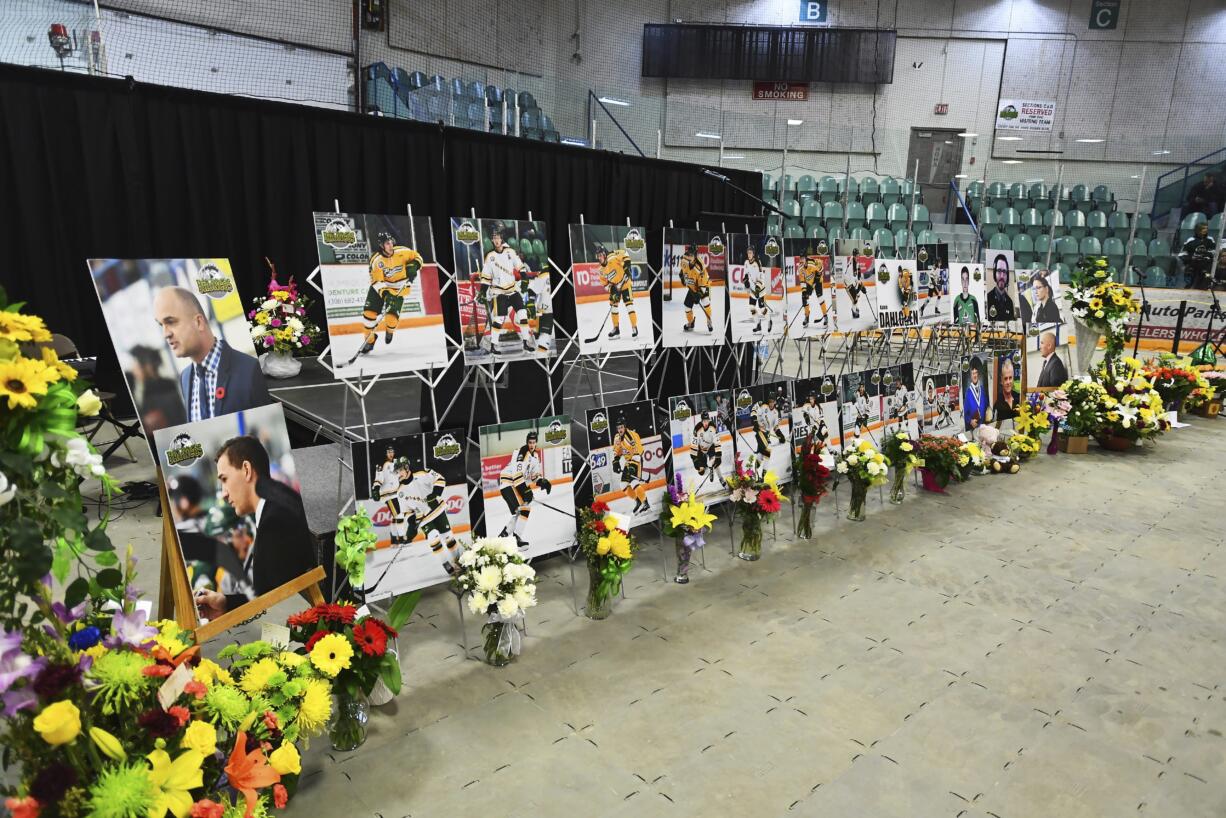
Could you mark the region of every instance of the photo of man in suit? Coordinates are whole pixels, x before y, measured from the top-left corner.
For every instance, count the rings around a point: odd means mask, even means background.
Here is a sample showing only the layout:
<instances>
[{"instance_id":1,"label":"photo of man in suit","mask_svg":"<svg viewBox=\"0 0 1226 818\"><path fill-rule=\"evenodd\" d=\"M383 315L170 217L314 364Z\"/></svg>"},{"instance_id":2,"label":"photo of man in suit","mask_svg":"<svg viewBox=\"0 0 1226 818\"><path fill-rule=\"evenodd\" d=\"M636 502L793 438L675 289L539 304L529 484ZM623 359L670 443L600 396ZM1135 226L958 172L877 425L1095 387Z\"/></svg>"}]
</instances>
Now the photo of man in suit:
<instances>
[{"instance_id":1,"label":"photo of man in suit","mask_svg":"<svg viewBox=\"0 0 1226 818\"><path fill-rule=\"evenodd\" d=\"M254 551L244 562L251 574L246 579L257 596L268 592L308 571L318 563L314 538L309 529L301 497L290 487L272 478L268 452L256 436L242 435L228 440L221 446L216 459L217 478L223 499L239 515L253 515L255 520ZM224 594L218 591L200 590L194 595L201 616L212 619L249 601L246 593Z\"/></svg>"},{"instance_id":2,"label":"photo of man in suit","mask_svg":"<svg viewBox=\"0 0 1226 818\"><path fill-rule=\"evenodd\" d=\"M153 301L154 318L161 329L163 337L175 358L189 358L191 363L180 372L179 381L189 421L197 421L269 404L272 400L267 390L264 377L256 358L236 351L222 338L216 336L196 296L184 287L166 286L157 291Z\"/></svg>"},{"instance_id":3,"label":"photo of man in suit","mask_svg":"<svg viewBox=\"0 0 1226 818\"><path fill-rule=\"evenodd\" d=\"M986 379L984 375L985 364L981 356L972 356L966 359L969 363L969 370L963 374L963 406L964 426L966 430L971 430L988 421L988 403Z\"/></svg>"},{"instance_id":4,"label":"photo of man in suit","mask_svg":"<svg viewBox=\"0 0 1226 818\"><path fill-rule=\"evenodd\" d=\"M1044 332L1040 337L1039 347L1042 358L1042 365L1037 380L1037 386L1041 388L1053 388L1061 386L1068 380L1068 374L1066 366L1057 353L1057 342L1056 335L1052 332Z\"/></svg>"}]
</instances>

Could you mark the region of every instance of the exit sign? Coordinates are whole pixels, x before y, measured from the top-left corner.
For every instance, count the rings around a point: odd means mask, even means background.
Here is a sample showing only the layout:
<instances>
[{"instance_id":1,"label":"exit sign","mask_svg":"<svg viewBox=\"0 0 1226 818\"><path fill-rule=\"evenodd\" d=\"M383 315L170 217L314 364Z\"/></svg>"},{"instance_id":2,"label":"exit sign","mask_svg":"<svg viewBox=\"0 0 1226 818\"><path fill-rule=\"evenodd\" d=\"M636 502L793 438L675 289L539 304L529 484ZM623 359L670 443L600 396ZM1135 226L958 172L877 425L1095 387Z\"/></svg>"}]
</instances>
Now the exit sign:
<instances>
[{"instance_id":1,"label":"exit sign","mask_svg":"<svg viewBox=\"0 0 1226 818\"><path fill-rule=\"evenodd\" d=\"M827 20L828 4L825 0L803 0L800 2L799 21L803 23L825 23Z\"/></svg>"},{"instance_id":2,"label":"exit sign","mask_svg":"<svg viewBox=\"0 0 1226 818\"><path fill-rule=\"evenodd\" d=\"M1090 13L1089 30L1112 30L1117 28L1121 4L1120 0L1092 0Z\"/></svg>"},{"instance_id":3,"label":"exit sign","mask_svg":"<svg viewBox=\"0 0 1226 818\"><path fill-rule=\"evenodd\" d=\"M949 108L949 103L937 103L934 107L934 115L947 115Z\"/></svg>"}]
</instances>

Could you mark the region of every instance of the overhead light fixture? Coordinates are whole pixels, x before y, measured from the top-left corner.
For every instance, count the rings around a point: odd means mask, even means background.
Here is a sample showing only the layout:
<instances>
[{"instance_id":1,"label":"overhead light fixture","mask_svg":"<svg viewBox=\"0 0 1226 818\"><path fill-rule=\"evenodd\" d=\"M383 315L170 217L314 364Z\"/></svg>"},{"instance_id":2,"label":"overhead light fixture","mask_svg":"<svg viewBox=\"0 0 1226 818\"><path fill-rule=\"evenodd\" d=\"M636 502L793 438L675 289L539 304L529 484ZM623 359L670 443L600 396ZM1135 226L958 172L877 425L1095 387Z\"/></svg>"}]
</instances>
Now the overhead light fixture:
<instances>
[{"instance_id":1,"label":"overhead light fixture","mask_svg":"<svg viewBox=\"0 0 1226 818\"><path fill-rule=\"evenodd\" d=\"M996 141L1023 141L1024 138L1019 136L998 136Z\"/></svg>"},{"instance_id":2,"label":"overhead light fixture","mask_svg":"<svg viewBox=\"0 0 1226 818\"><path fill-rule=\"evenodd\" d=\"M1132 179L1138 179L1139 177L1139 175L1133 175L1129 177Z\"/></svg>"},{"instance_id":3,"label":"overhead light fixture","mask_svg":"<svg viewBox=\"0 0 1226 818\"><path fill-rule=\"evenodd\" d=\"M959 179L963 179L968 178L968 174L957 174L953 177Z\"/></svg>"},{"instance_id":4,"label":"overhead light fixture","mask_svg":"<svg viewBox=\"0 0 1226 818\"><path fill-rule=\"evenodd\" d=\"M1092 144L1105 142L1105 139L1099 138L1081 138L1074 140L1079 143L1083 143Z\"/></svg>"},{"instance_id":5,"label":"overhead light fixture","mask_svg":"<svg viewBox=\"0 0 1226 818\"><path fill-rule=\"evenodd\" d=\"M1017 164L1021 164L1023 160L1010 159L1006 160L1002 160L1002 164L1011 164L1009 165Z\"/></svg>"},{"instance_id":6,"label":"overhead light fixture","mask_svg":"<svg viewBox=\"0 0 1226 818\"><path fill-rule=\"evenodd\" d=\"M564 137L559 141L564 144L583 147L587 147L587 140L573 137Z\"/></svg>"},{"instance_id":7,"label":"overhead light fixture","mask_svg":"<svg viewBox=\"0 0 1226 818\"><path fill-rule=\"evenodd\" d=\"M703 132L696 132L695 136L700 138L711 139L722 139L721 135L717 133Z\"/></svg>"},{"instance_id":8,"label":"overhead light fixture","mask_svg":"<svg viewBox=\"0 0 1226 818\"><path fill-rule=\"evenodd\" d=\"M613 105L626 107L630 105L631 103L627 101L610 97L598 97L600 102Z\"/></svg>"},{"instance_id":9,"label":"overhead light fixture","mask_svg":"<svg viewBox=\"0 0 1226 818\"><path fill-rule=\"evenodd\" d=\"M1169 155L1172 151L1165 149L1153 151L1153 155L1157 156L1162 155Z\"/></svg>"},{"instance_id":10,"label":"overhead light fixture","mask_svg":"<svg viewBox=\"0 0 1226 818\"><path fill-rule=\"evenodd\" d=\"M746 157L741 154L737 154L725 153L723 158L727 160L732 160L743 159Z\"/></svg>"},{"instance_id":11,"label":"overhead light fixture","mask_svg":"<svg viewBox=\"0 0 1226 818\"><path fill-rule=\"evenodd\" d=\"M788 119L786 123L790 126L798 126L804 123L804 119Z\"/></svg>"},{"instance_id":12,"label":"overhead light fixture","mask_svg":"<svg viewBox=\"0 0 1226 818\"><path fill-rule=\"evenodd\" d=\"M980 134L973 132L968 132L964 131L957 134L960 137L967 138L978 137Z\"/></svg>"}]
</instances>

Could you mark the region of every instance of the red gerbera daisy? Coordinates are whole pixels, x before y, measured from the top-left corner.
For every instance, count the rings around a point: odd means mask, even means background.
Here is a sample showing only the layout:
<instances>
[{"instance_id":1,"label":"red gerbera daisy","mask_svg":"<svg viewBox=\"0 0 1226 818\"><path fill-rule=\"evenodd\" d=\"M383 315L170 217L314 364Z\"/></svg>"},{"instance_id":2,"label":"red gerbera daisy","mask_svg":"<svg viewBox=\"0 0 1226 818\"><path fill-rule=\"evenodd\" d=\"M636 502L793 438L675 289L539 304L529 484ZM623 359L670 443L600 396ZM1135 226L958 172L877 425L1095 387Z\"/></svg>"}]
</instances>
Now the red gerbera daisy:
<instances>
[{"instance_id":1,"label":"red gerbera daisy","mask_svg":"<svg viewBox=\"0 0 1226 818\"><path fill-rule=\"evenodd\" d=\"M325 610L322 616L326 619L346 625L352 624L356 616L356 609L353 605L343 604L330 604L325 606Z\"/></svg>"},{"instance_id":2,"label":"red gerbera daisy","mask_svg":"<svg viewBox=\"0 0 1226 818\"><path fill-rule=\"evenodd\" d=\"M759 510L768 513L773 513L777 512L781 509L781 505L777 495L772 490L768 489L759 493L756 504Z\"/></svg>"},{"instance_id":3,"label":"red gerbera daisy","mask_svg":"<svg viewBox=\"0 0 1226 818\"><path fill-rule=\"evenodd\" d=\"M354 627L354 640L365 654L371 656L382 656L386 651L387 635L380 626L368 618Z\"/></svg>"},{"instance_id":4,"label":"red gerbera daisy","mask_svg":"<svg viewBox=\"0 0 1226 818\"><path fill-rule=\"evenodd\" d=\"M309 653L318 641L331 633L331 631L325 630L320 630L313 634L312 634L305 644L305 650Z\"/></svg>"},{"instance_id":5,"label":"red gerbera daisy","mask_svg":"<svg viewBox=\"0 0 1226 818\"><path fill-rule=\"evenodd\" d=\"M292 628L298 628L318 622L320 615L320 611L318 607L314 607L290 616L288 619L288 625Z\"/></svg>"}]
</instances>

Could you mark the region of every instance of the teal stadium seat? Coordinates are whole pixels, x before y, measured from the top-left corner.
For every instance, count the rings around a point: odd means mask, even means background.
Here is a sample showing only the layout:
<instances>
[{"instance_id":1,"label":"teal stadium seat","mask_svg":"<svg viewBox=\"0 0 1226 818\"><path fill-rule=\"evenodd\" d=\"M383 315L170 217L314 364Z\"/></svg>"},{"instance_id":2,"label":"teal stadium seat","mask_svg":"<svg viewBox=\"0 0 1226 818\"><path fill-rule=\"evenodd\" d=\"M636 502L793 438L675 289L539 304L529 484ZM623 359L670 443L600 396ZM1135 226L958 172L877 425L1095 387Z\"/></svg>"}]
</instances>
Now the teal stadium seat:
<instances>
[{"instance_id":1,"label":"teal stadium seat","mask_svg":"<svg viewBox=\"0 0 1226 818\"><path fill-rule=\"evenodd\" d=\"M849 237L858 244L866 244L872 241L872 234L867 228L859 227L850 230L848 234Z\"/></svg>"},{"instance_id":2,"label":"teal stadium seat","mask_svg":"<svg viewBox=\"0 0 1226 818\"><path fill-rule=\"evenodd\" d=\"M894 258L899 257L895 250L894 236L888 229L882 228L874 229L872 235L873 240L877 247L879 257L890 258Z\"/></svg>"},{"instance_id":3,"label":"teal stadium seat","mask_svg":"<svg viewBox=\"0 0 1226 818\"><path fill-rule=\"evenodd\" d=\"M800 194L811 193L816 192L816 181L812 175L806 174L800 176L797 182L797 189Z\"/></svg>"},{"instance_id":4,"label":"teal stadium seat","mask_svg":"<svg viewBox=\"0 0 1226 818\"><path fill-rule=\"evenodd\" d=\"M882 203L888 207L900 202L901 196L901 187L899 183L891 177L888 177L880 183L880 193Z\"/></svg>"},{"instance_id":5,"label":"teal stadium seat","mask_svg":"<svg viewBox=\"0 0 1226 818\"><path fill-rule=\"evenodd\" d=\"M976 212L983 207L984 201L984 190L985 186L982 180L974 180L965 189L963 196L969 209L972 213Z\"/></svg>"},{"instance_id":6,"label":"teal stadium seat","mask_svg":"<svg viewBox=\"0 0 1226 818\"><path fill-rule=\"evenodd\" d=\"M1036 263L1046 266L1048 262L1047 259L1051 243L1049 236L1045 234L1041 234L1033 239L1033 243L1034 255Z\"/></svg>"},{"instance_id":7,"label":"teal stadium seat","mask_svg":"<svg viewBox=\"0 0 1226 818\"><path fill-rule=\"evenodd\" d=\"M1100 184L1093 189L1091 194L1091 198L1097 209L1108 213L1114 211L1116 206L1114 195L1106 185Z\"/></svg>"},{"instance_id":8,"label":"teal stadium seat","mask_svg":"<svg viewBox=\"0 0 1226 818\"><path fill-rule=\"evenodd\" d=\"M822 213L821 203L813 199L809 199L804 202L802 209L801 217L807 226L820 221Z\"/></svg>"},{"instance_id":9,"label":"teal stadium seat","mask_svg":"<svg viewBox=\"0 0 1226 818\"><path fill-rule=\"evenodd\" d=\"M799 224L788 224L783 231L783 237L786 239L801 239L805 238L805 231Z\"/></svg>"},{"instance_id":10,"label":"teal stadium seat","mask_svg":"<svg viewBox=\"0 0 1226 818\"><path fill-rule=\"evenodd\" d=\"M916 204L913 209L911 224L913 229L926 229L930 227L932 223L927 206L922 204Z\"/></svg>"},{"instance_id":11,"label":"teal stadium seat","mask_svg":"<svg viewBox=\"0 0 1226 818\"><path fill-rule=\"evenodd\" d=\"M1019 182L1010 185L1008 194L1009 200L1009 206L1019 211L1029 206L1027 191L1024 183Z\"/></svg>"},{"instance_id":12,"label":"teal stadium seat","mask_svg":"<svg viewBox=\"0 0 1226 818\"><path fill-rule=\"evenodd\" d=\"M1079 242L1079 254L1082 258L1086 257L1099 256L1104 255L1101 242L1097 238L1090 236L1085 236Z\"/></svg>"},{"instance_id":13,"label":"teal stadium seat","mask_svg":"<svg viewBox=\"0 0 1226 818\"><path fill-rule=\"evenodd\" d=\"M1062 263L1071 266L1076 265L1080 257L1078 240L1070 236L1064 236L1057 238L1053 246L1053 258L1057 258Z\"/></svg>"},{"instance_id":14,"label":"teal stadium seat","mask_svg":"<svg viewBox=\"0 0 1226 818\"><path fill-rule=\"evenodd\" d=\"M1034 244L1033 239L1028 235L1024 233L1016 234L1012 239L1012 249L1014 253L1015 261L1015 265L1019 267L1028 267L1035 261Z\"/></svg>"},{"instance_id":15,"label":"teal stadium seat","mask_svg":"<svg viewBox=\"0 0 1226 818\"><path fill-rule=\"evenodd\" d=\"M1126 248L1124 242L1112 236L1101 241L1101 254L1107 256L1108 264L1117 270L1124 270L1124 265L1126 254ZM1095 242L1099 240L1096 238L1092 237ZM1086 240L1082 240L1084 245Z\"/></svg>"},{"instance_id":16,"label":"teal stadium seat","mask_svg":"<svg viewBox=\"0 0 1226 818\"><path fill-rule=\"evenodd\" d=\"M1150 260L1148 252L1148 244L1143 240L1138 238L1132 240L1131 247L1131 259L1130 264L1141 269L1147 268L1150 264Z\"/></svg>"},{"instance_id":17,"label":"teal stadium seat","mask_svg":"<svg viewBox=\"0 0 1226 818\"><path fill-rule=\"evenodd\" d=\"M1020 216L1017 210L1012 207L1006 207L1000 214L1001 219L1000 222L1002 232L1012 238L1022 232L1022 225Z\"/></svg>"},{"instance_id":18,"label":"teal stadium seat","mask_svg":"<svg viewBox=\"0 0 1226 818\"><path fill-rule=\"evenodd\" d=\"M1097 238L1101 241L1111 235L1107 220L1107 214L1102 211L1096 210L1086 214L1086 223L1089 234Z\"/></svg>"},{"instance_id":19,"label":"teal stadium seat","mask_svg":"<svg viewBox=\"0 0 1226 818\"><path fill-rule=\"evenodd\" d=\"M1039 210L1033 207L1029 207L1021 213L1021 222L1024 232L1033 238L1044 231L1042 215Z\"/></svg>"},{"instance_id":20,"label":"teal stadium seat","mask_svg":"<svg viewBox=\"0 0 1226 818\"><path fill-rule=\"evenodd\" d=\"M818 182L818 197L821 203L825 204L837 201L839 197L838 183L833 177L825 176Z\"/></svg>"},{"instance_id":21,"label":"teal stadium seat","mask_svg":"<svg viewBox=\"0 0 1226 818\"><path fill-rule=\"evenodd\" d=\"M806 222L807 237L813 239L827 239L827 232L824 226L819 222L812 223Z\"/></svg>"},{"instance_id":22,"label":"teal stadium seat","mask_svg":"<svg viewBox=\"0 0 1226 818\"><path fill-rule=\"evenodd\" d=\"M894 244L895 250L899 257L908 258L914 255L916 246L916 242L913 233L904 227L894 232Z\"/></svg>"},{"instance_id":23,"label":"teal stadium seat","mask_svg":"<svg viewBox=\"0 0 1226 818\"><path fill-rule=\"evenodd\" d=\"M866 218L865 207L859 201L850 201L846 208L846 215L845 222L849 230L864 227L866 224Z\"/></svg>"},{"instance_id":24,"label":"teal stadium seat","mask_svg":"<svg viewBox=\"0 0 1226 818\"><path fill-rule=\"evenodd\" d=\"M842 205L836 201L831 201L823 204L823 220L828 230L832 229L836 225L842 227L844 219L844 211Z\"/></svg>"},{"instance_id":25,"label":"teal stadium seat","mask_svg":"<svg viewBox=\"0 0 1226 818\"><path fill-rule=\"evenodd\" d=\"M1151 217L1147 214L1137 214L1135 218L1136 220L1136 237L1149 241L1156 238L1156 231L1153 227Z\"/></svg>"},{"instance_id":26,"label":"teal stadium seat","mask_svg":"<svg viewBox=\"0 0 1226 818\"><path fill-rule=\"evenodd\" d=\"M1167 275L1169 280L1174 270L1174 259L1171 253L1170 246L1164 239L1159 238L1155 238L1149 241L1148 248L1148 254L1152 264L1161 268Z\"/></svg>"},{"instance_id":27,"label":"teal stadium seat","mask_svg":"<svg viewBox=\"0 0 1226 818\"><path fill-rule=\"evenodd\" d=\"M1221 213L1215 215L1210 219L1208 224L1210 236L1215 239L1221 234L1222 228L1223 214Z\"/></svg>"},{"instance_id":28,"label":"teal stadium seat","mask_svg":"<svg viewBox=\"0 0 1226 818\"><path fill-rule=\"evenodd\" d=\"M1084 184L1079 184L1072 187L1069 192L1068 200L1070 204L1070 210L1074 208L1084 213L1089 212L1092 208L1093 203L1089 195L1087 188Z\"/></svg>"},{"instance_id":29,"label":"teal stadium seat","mask_svg":"<svg viewBox=\"0 0 1226 818\"><path fill-rule=\"evenodd\" d=\"M989 205L980 209L978 216L978 222L981 235L985 237L990 237L1000 231L1000 217L996 210Z\"/></svg>"},{"instance_id":30,"label":"teal stadium seat","mask_svg":"<svg viewBox=\"0 0 1226 818\"><path fill-rule=\"evenodd\" d=\"M848 203L858 201L859 185L855 177L845 177L838 180L838 186L840 197Z\"/></svg>"},{"instance_id":31,"label":"teal stadium seat","mask_svg":"<svg viewBox=\"0 0 1226 818\"><path fill-rule=\"evenodd\" d=\"M873 229L883 228L888 224L887 213L885 205L880 202L872 202L866 208L866 220L869 227Z\"/></svg>"},{"instance_id":32,"label":"teal stadium seat","mask_svg":"<svg viewBox=\"0 0 1226 818\"><path fill-rule=\"evenodd\" d=\"M1199 212L1195 212L1184 216L1180 224L1179 237L1179 242L1181 245L1194 234L1196 227L1201 224L1208 224L1208 217L1203 213Z\"/></svg>"},{"instance_id":33,"label":"teal stadium seat","mask_svg":"<svg viewBox=\"0 0 1226 818\"><path fill-rule=\"evenodd\" d=\"M828 224L827 227L828 234L827 239L832 248L832 253L837 245L838 241L847 237L847 233L840 222L832 225Z\"/></svg>"},{"instance_id":34,"label":"teal stadium seat","mask_svg":"<svg viewBox=\"0 0 1226 818\"><path fill-rule=\"evenodd\" d=\"M880 184L874 177L867 177L861 181L860 188L860 202L866 206L881 201Z\"/></svg>"},{"instance_id":35,"label":"teal stadium seat","mask_svg":"<svg viewBox=\"0 0 1226 818\"><path fill-rule=\"evenodd\" d=\"M1088 235L1087 217L1086 213L1079 210L1070 210L1064 217L1065 227L1068 235L1080 241L1080 240Z\"/></svg>"},{"instance_id":36,"label":"teal stadium seat","mask_svg":"<svg viewBox=\"0 0 1226 818\"><path fill-rule=\"evenodd\" d=\"M1053 208L1044 213L1044 229L1048 234L1058 238L1065 234L1064 219L1064 214L1056 208ZM1052 231L1054 225L1054 233Z\"/></svg>"},{"instance_id":37,"label":"teal stadium seat","mask_svg":"<svg viewBox=\"0 0 1226 818\"><path fill-rule=\"evenodd\" d=\"M915 239L915 245L917 246L923 244L935 244L939 242L939 237L935 232L929 229L925 229L916 234Z\"/></svg>"},{"instance_id":38,"label":"teal stadium seat","mask_svg":"<svg viewBox=\"0 0 1226 818\"><path fill-rule=\"evenodd\" d=\"M1012 245L1010 237L1002 233L996 233L990 236L987 247L991 250L1012 250Z\"/></svg>"},{"instance_id":39,"label":"teal stadium seat","mask_svg":"<svg viewBox=\"0 0 1226 818\"><path fill-rule=\"evenodd\" d=\"M1127 214L1117 210L1109 215L1107 221L1107 225L1112 235L1117 238L1127 241L1130 234L1130 224Z\"/></svg>"},{"instance_id":40,"label":"teal stadium seat","mask_svg":"<svg viewBox=\"0 0 1226 818\"><path fill-rule=\"evenodd\" d=\"M1147 286L1158 287L1165 287L1169 286L1166 272L1159 266L1151 266L1146 269L1146 282Z\"/></svg>"},{"instance_id":41,"label":"teal stadium seat","mask_svg":"<svg viewBox=\"0 0 1226 818\"><path fill-rule=\"evenodd\" d=\"M1041 182L1032 184L1028 192L1028 197L1032 207L1038 210L1041 214L1046 212L1051 209L1053 205L1050 189Z\"/></svg>"},{"instance_id":42,"label":"teal stadium seat","mask_svg":"<svg viewBox=\"0 0 1226 818\"><path fill-rule=\"evenodd\" d=\"M985 205L998 210L1003 207L1008 206L1008 189L1003 182L993 182L988 185L985 194Z\"/></svg>"},{"instance_id":43,"label":"teal stadium seat","mask_svg":"<svg viewBox=\"0 0 1226 818\"><path fill-rule=\"evenodd\" d=\"M889 206L888 211L888 220L890 228L896 230L901 227L908 227L907 208L903 203L896 203Z\"/></svg>"},{"instance_id":44,"label":"teal stadium seat","mask_svg":"<svg viewBox=\"0 0 1226 818\"><path fill-rule=\"evenodd\" d=\"M763 196L773 195L775 191L774 192L772 177L769 173L762 173L762 184Z\"/></svg>"}]
</instances>

